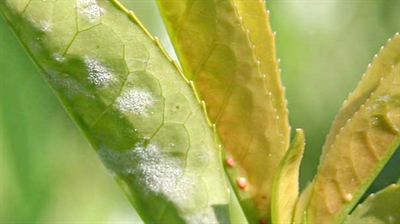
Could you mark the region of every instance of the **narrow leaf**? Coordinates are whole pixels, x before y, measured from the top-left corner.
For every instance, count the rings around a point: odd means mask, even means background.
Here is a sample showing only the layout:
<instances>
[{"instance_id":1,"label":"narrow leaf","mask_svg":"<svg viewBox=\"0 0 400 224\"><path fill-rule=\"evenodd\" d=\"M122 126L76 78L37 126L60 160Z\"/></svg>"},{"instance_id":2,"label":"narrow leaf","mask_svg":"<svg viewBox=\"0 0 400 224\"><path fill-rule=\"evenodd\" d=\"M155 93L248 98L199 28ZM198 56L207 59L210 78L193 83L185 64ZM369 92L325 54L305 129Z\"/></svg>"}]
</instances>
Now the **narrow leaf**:
<instances>
[{"instance_id":1,"label":"narrow leaf","mask_svg":"<svg viewBox=\"0 0 400 224\"><path fill-rule=\"evenodd\" d=\"M396 34L375 58L374 63L378 63L368 69L368 77L364 77L350 98L350 104L345 103L339 114L345 114L349 107L354 111L337 133L333 141L323 152L320 165L312 186L312 193L306 210L309 223L340 223L350 211L395 151L400 142L400 46L400 35ZM352 100L355 95L361 96L362 102ZM357 110L352 106L359 105ZM341 120L334 122L333 129L335 129L335 123ZM363 88L370 85L372 88Z\"/></svg>"},{"instance_id":2,"label":"narrow leaf","mask_svg":"<svg viewBox=\"0 0 400 224\"><path fill-rule=\"evenodd\" d=\"M293 223L296 224L307 224L307 214L305 210L305 209L308 205L312 192L312 184L309 184L303 191L300 195L295 207L295 211L293 219Z\"/></svg>"},{"instance_id":3,"label":"narrow leaf","mask_svg":"<svg viewBox=\"0 0 400 224\"><path fill-rule=\"evenodd\" d=\"M272 203L272 223L288 224L292 223L296 203L298 199L299 191L299 172L301 160L303 155L304 149L305 144L304 133L302 129L297 129L296 134L288 150L282 160L278 168L275 178L273 186Z\"/></svg>"},{"instance_id":4,"label":"narrow leaf","mask_svg":"<svg viewBox=\"0 0 400 224\"><path fill-rule=\"evenodd\" d=\"M364 224L395 224L400 222L400 185L396 184L393 184L375 194L371 194L363 203L358 205L351 215L348 216L343 224L363 223Z\"/></svg>"},{"instance_id":5,"label":"narrow leaf","mask_svg":"<svg viewBox=\"0 0 400 224\"><path fill-rule=\"evenodd\" d=\"M165 55L158 42L149 35L136 18L116 1L85 0L35 1L5 0L0 2L1 14L12 27L16 35L76 123L82 130L109 170L122 187L144 221L148 223L218 223L229 222L229 213L228 198L224 176L212 130L207 123L204 113L191 88L178 71Z\"/></svg>"},{"instance_id":6,"label":"narrow leaf","mask_svg":"<svg viewBox=\"0 0 400 224\"><path fill-rule=\"evenodd\" d=\"M174 46L187 79L193 82L200 97L205 102L210 121L215 125L224 147L227 151L228 160L235 164L234 168L228 164L228 175L250 222L257 222L269 219L272 185L274 174L280 161L288 147L289 130L286 107L274 46L274 36L269 28L268 17L264 4L261 0L241 1L219 1L215 0L205 1L198 0L168 1L158 0L158 4L172 42Z\"/></svg>"}]
</instances>

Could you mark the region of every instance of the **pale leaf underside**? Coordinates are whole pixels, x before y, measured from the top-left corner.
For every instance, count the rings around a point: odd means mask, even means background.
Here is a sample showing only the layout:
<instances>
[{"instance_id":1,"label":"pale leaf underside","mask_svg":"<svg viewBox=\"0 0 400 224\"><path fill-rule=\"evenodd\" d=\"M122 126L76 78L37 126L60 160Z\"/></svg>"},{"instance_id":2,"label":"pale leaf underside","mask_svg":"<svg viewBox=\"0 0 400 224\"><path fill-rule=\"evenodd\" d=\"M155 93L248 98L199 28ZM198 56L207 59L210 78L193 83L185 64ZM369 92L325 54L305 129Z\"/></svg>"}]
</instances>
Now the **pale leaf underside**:
<instances>
[{"instance_id":1,"label":"pale leaf underside","mask_svg":"<svg viewBox=\"0 0 400 224\"><path fill-rule=\"evenodd\" d=\"M394 224L399 223L400 219L400 184L393 184L375 194L371 194L363 203L358 205L354 211L347 217L343 224L363 223L364 224Z\"/></svg>"},{"instance_id":2,"label":"pale leaf underside","mask_svg":"<svg viewBox=\"0 0 400 224\"><path fill-rule=\"evenodd\" d=\"M228 174L249 219L253 222L269 218L272 182L277 167L288 146L289 130L284 92L280 80L280 76L274 46L274 36L269 27L268 16L263 2L258 0L244 1L165 1L159 0L158 4L172 42L174 46L187 79L192 80L201 99L205 101L207 111L211 122L215 124L229 160L233 160L234 166L228 165Z\"/></svg>"},{"instance_id":3,"label":"pale leaf underside","mask_svg":"<svg viewBox=\"0 0 400 224\"><path fill-rule=\"evenodd\" d=\"M366 74L356 89L350 96L349 100L345 102L337 118L334 122L331 132L336 134L331 141L329 136L322 155L320 165L316 177L310 186L312 192L309 198L305 197L301 200L310 200L306 202L299 201L305 206L297 212L306 212L308 223L323 223L342 222L346 215L352 208L394 152L399 144L400 138L400 35L396 34L374 59L374 63L368 69Z\"/></svg>"}]
</instances>

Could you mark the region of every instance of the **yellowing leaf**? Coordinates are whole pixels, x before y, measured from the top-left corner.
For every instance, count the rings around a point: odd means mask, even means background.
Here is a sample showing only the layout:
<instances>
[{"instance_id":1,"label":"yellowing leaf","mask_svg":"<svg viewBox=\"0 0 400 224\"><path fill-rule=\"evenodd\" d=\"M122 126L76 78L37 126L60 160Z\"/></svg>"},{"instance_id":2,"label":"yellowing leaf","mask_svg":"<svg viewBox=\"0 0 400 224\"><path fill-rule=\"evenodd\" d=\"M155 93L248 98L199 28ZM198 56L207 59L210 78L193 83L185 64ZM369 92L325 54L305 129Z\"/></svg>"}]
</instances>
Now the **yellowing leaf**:
<instances>
[{"instance_id":1,"label":"yellowing leaf","mask_svg":"<svg viewBox=\"0 0 400 224\"><path fill-rule=\"evenodd\" d=\"M334 122L332 131L336 133L330 145L326 145L317 174L312 185L312 193L306 210L308 223L341 223L367 188L395 151L400 142L400 39L400 35L396 34L374 59L374 63L368 70L367 74L350 97L349 101L344 104L338 117ZM337 129L337 125L342 126ZM342 121L347 118L346 122Z\"/></svg>"},{"instance_id":2,"label":"yellowing leaf","mask_svg":"<svg viewBox=\"0 0 400 224\"><path fill-rule=\"evenodd\" d=\"M352 224L356 223L371 224L395 224L400 222L400 184L393 184L375 194L369 195L367 199L363 203L358 205L354 211L347 217L343 224Z\"/></svg>"},{"instance_id":3,"label":"yellowing leaf","mask_svg":"<svg viewBox=\"0 0 400 224\"><path fill-rule=\"evenodd\" d=\"M341 109L337 115L333 123L330 131L328 135L325 143L323 147L323 155L326 155L331 147L330 147L340 130L351 117L356 113L377 87L381 78L389 75L390 71L392 70L392 66L396 64L400 60L400 56L398 52L400 52L400 45L398 39L398 34L396 34L393 40L389 40L386 47L382 47L379 53L379 58L378 55L374 56L372 64L368 64L367 70L355 90L350 94L348 98L343 104Z\"/></svg>"},{"instance_id":4,"label":"yellowing leaf","mask_svg":"<svg viewBox=\"0 0 400 224\"><path fill-rule=\"evenodd\" d=\"M286 107L274 46L274 37L268 23L268 17L264 4L261 0L241 1L203 1L199 0L191 1L165 1L159 0L158 4L165 23L185 74L188 79L193 82L200 97L205 103L211 123L216 124L216 128L228 155L235 164L228 173L241 203L250 221L255 222L269 219L272 184L275 172L281 159L288 147L289 129Z\"/></svg>"},{"instance_id":5,"label":"yellowing leaf","mask_svg":"<svg viewBox=\"0 0 400 224\"><path fill-rule=\"evenodd\" d=\"M304 149L305 144L304 133L302 129L298 129L289 149L286 153L281 162L278 168L273 185L272 204L272 223L288 224L292 223L293 218L295 209L295 205L298 199L299 189L299 172L301 160L303 155Z\"/></svg>"}]
</instances>

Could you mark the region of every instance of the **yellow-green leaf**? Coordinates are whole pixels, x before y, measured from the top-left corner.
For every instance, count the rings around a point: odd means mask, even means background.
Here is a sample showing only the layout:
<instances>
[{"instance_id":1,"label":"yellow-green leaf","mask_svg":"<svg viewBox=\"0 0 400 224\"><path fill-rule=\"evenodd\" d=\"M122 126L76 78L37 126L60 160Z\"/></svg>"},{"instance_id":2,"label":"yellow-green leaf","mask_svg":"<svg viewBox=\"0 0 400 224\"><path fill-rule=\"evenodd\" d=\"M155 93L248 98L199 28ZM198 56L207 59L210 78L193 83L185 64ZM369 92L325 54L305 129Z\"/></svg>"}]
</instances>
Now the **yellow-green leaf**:
<instances>
[{"instance_id":1,"label":"yellow-green leaf","mask_svg":"<svg viewBox=\"0 0 400 224\"><path fill-rule=\"evenodd\" d=\"M347 217L343 224L353 224L357 223L368 224L395 224L400 223L400 184L393 184L375 194L369 195L367 199L363 203L358 205L354 211Z\"/></svg>"},{"instance_id":2,"label":"yellow-green leaf","mask_svg":"<svg viewBox=\"0 0 400 224\"><path fill-rule=\"evenodd\" d=\"M350 211L382 168L393 154L400 142L400 39L400 35L396 34L374 59L374 64L369 67L367 74L350 97L349 101L345 103L339 113L338 120L334 121L333 130L336 134L331 142L324 150L318 171L312 185L312 193L306 209L308 223L340 223ZM347 118L345 122L341 120ZM337 129L337 125L342 126Z\"/></svg>"},{"instance_id":3,"label":"yellow-green leaf","mask_svg":"<svg viewBox=\"0 0 400 224\"><path fill-rule=\"evenodd\" d=\"M396 34L393 40L389 40L386 47L382 47L379 53L379 57L375 55L372 63L368 65L366 73L363 75L362 79L359 83L354 91L350 94L348 98L343 104L341 109L337 115L333 123L330 131L323 147L323 156L326 155L331 148L331 145L334 141L340 130L351 117L356 113L377 87L381 78L387 76L390 72L392 70L392 66L398 63L399 59L400 45L398 39L398 34Z\"/></svg>"},{"instance_id":4,"label":"yellow-green leaf","mask_svg":"<svg viewBox=\"0 0 400 224\"><path fill-rule=\"evenodd\" d=\"M158 3L161 13L187 79L193 82L200 97L205 102L210 121L214 124L230 159L235 162L235 167L227 168L235 171L227 171L241 203L249 219L253 222L269 219L272 185L274 175L280 161L288 147L289 129L286 107L274 46L274 36L269 28L268 17L264 4L261 0L239 1L199 0L167 1L159 0Z\"/></svg>"},{"instance_id":5,"label":"yellow-green leaf","mask_svg":"<svg viewBox=\"0 0 400 224\"><path fill-rule=\"evenodd\" d=\"M273 184L272 205L272 223L287 224L292 223L296 203L298 199L299 189L299 172L301 160L303 155L304 149L305 144L304 133L302 129L297 129L296 134L288 150L282 160L275 175L275 179Z\"/></svg>"}]
</instances>

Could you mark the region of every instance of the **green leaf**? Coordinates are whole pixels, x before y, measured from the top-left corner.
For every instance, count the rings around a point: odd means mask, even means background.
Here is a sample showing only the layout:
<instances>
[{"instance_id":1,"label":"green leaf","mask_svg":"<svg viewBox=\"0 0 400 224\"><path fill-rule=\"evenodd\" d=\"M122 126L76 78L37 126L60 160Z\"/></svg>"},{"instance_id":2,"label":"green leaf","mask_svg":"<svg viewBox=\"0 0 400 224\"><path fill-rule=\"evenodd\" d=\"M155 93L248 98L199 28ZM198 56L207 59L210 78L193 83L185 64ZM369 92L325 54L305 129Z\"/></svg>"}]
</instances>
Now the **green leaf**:
<instances>
[{"instance_id":1,"label":"green leaf","mask_svg":"<svg viewBox=\"0 0 400 224\"><path fill-rule=\"evenodd\" d=\"M208 124L201 105L197 100L190 86L184 79L159 46L158 41L150 36L133 14L125 9L116 1L77 0L49 1L35 1L8 0L0 2L0 10L2 15L11 26L18 38L64 106L98 153L104 163L121 186L144 221L148 223L211 223L229 222L229 211L227 189L217 147L212 130Z\"/></svg>"},{"instance_id":2,"label":"green leaf","mask_svg":"<svg viewBox=\"0 0 400 224\"><path fill-rule=\"evenodd\" d=\"M274 37L269 26L268 15L265 9L265 5L262 0L240 1L203 1L199 0L189 1L166 1L158 0L158 5L171 39L187 79L193 83L201 100L204 100L210 121L216 128L226 151L227 158L234 167L228 164L227 171L232 184L250 222L264 222L270 218L270 209L272 185L275 173L280 161L288 147L289 141L289 128L284 93L280 80L280 74L275 54Z\"/></svg>"},{"instance_id":3,"label":"green leaf","mask_svg":"<svg viewBox=\"0 0 400 224\"><path fill-rule=\"evenodd\" d=\"M304 150L305 144L304 133L302 129L297 129L296 134L288 150L282 160L275 175L275 178L273 186L272 203L272 223L288 224L292 222L294 214L295 209L295 205L298 199L299 191L299 173L300 165Z\"/></svg>"},{"instance_id":4,"label":"green leaf","mask_svg":"<svg viewBox=\"0 0 400 224\"><path fill-rule=\"evenodd\" d=\"M366 74L356 89L350 96L348 101L344 103L338 117L333 124L332 132L337 132L331 144L328 136L327 144L321 157L320 165L316 176L311 186L312 192L308 203L301 202L307 206L306 210L308 223L341 223L347 214L353 207L395 151L400 142L400 37L398 33L387 44L374 59L374 64L369 67ZM337 125L342 126L337 130ZM347 118L346 122L342 121Z\"/></svg>"},{"instance_id":5,"label":"green leaf","mask_svg":"<svg viewBox=\"0 0 400 224\"><path fill-rule=\"evenodd\" d=\"M363 223L364 224L392 224L399 223L400 219L400 184L393 184L375 194L371 194L363 203L358 205L354 211L347 217L343 224Z\"/></svg>"},{"instance_id":6,"label":"green leaf","mask_svg":"<svg viewBox=\"0 0 400 224\"><path fill-rule=\"evenodd\" d=\"M312 189L312 184L309 184L303 191L300 195L295 207L295 211L293 219L293 223L298 224L307 224L307 214L305 210L311 197L313 188Z\"/></svg>"}]
</instances>

